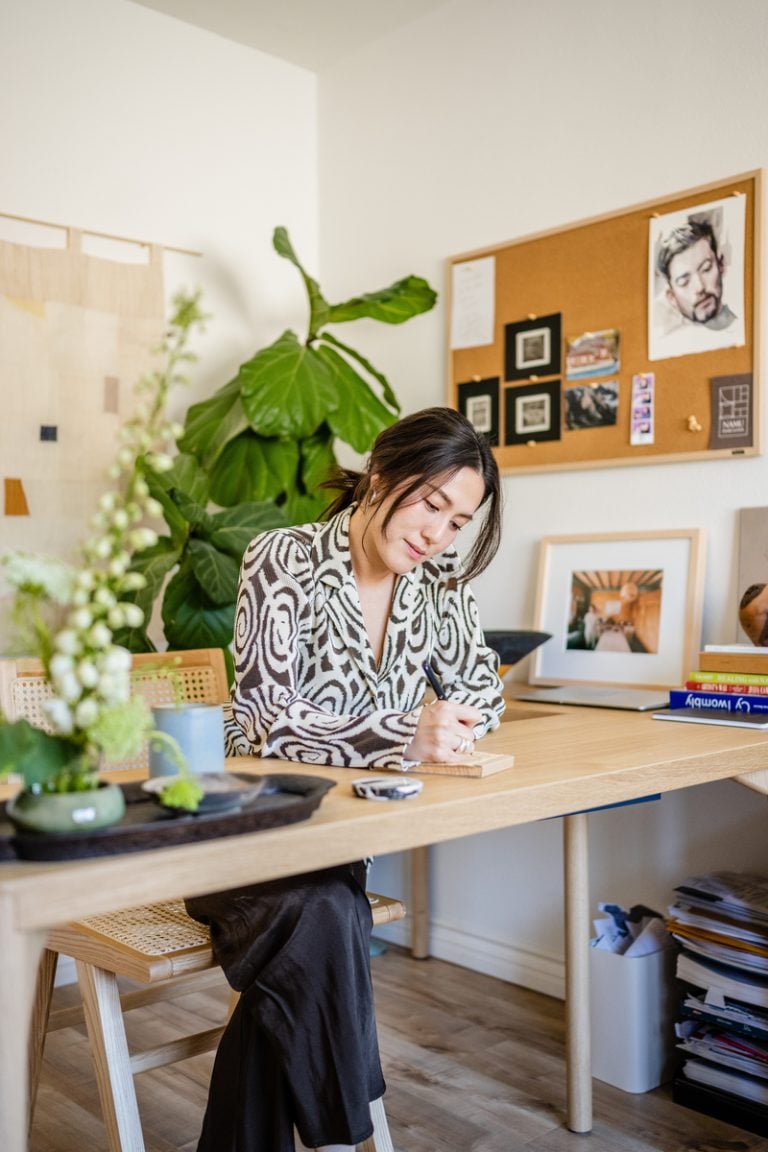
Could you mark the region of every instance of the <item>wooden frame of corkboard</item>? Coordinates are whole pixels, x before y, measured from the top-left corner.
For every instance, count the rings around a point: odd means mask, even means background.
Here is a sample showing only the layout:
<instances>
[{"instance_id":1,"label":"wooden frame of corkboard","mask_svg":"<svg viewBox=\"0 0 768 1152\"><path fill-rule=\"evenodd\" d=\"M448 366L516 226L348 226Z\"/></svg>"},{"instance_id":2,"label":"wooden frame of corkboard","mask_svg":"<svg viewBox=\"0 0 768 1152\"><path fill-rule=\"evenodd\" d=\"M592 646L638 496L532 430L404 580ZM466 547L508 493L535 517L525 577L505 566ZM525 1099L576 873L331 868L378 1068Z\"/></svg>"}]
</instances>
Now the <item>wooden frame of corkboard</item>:
<instances>
[{"instance_id":1,"label":"wooden frame of corkboard","mask_svg":"<svg viewBox=\"0 0 768 1152\"><path fill-rule=\"evenodd\" d=\"M447 261L449 404L479 418L477 426L487 433L502 473L531 472L754 456L762 451L762 169L605 215L451 258ZM654 274L652 232L661 228L651 222L669 216L670 226L700 207L703 218L725 211L730 197L744 197L743 250L724 255L723 301L727 301L729 261L732 293L742 306L743 344L658 356L665 349L654 328L656 358L650 360L649 331L656 323L652 309ZM617 395L614 425L567 427L565 392L579 382L566 379L566 345L576 337L613 330L619 333L619 366L608 383ZM454 277L457 266L492 256L493 308L492 342L470 347L456 347L450 328L455 321ZM740 433L731 442L721 432L736 425L715 421L719 381L735 377L741 385ZM630 442L639 412L632 379L653 373L652 442ZM712 339L698 322L687 326L686 340Z\"/></svg>"}]
</instances>

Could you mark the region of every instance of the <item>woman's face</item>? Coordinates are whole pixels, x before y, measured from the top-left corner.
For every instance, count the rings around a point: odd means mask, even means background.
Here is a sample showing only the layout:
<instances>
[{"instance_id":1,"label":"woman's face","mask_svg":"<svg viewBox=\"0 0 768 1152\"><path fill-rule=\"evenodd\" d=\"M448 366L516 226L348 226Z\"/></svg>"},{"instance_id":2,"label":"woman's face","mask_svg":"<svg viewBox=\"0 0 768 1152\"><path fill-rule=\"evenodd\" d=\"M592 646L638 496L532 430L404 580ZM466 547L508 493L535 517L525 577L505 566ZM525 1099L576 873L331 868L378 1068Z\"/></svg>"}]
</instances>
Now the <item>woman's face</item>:
<instances>
[{"instance_id":1,"label":"woman's face","mask_svg":"<svg viewBox=\"0 0 768 1152\"><path fill-rule=\"evenodd\" d=\"M421 487L403 504L397 508L387 526L385 536L381 527L387 511L398 495L398 490L380 502L372 505L364 540L365 551L369 562L379 569L385 569L396 574L404 574L452 545L461 529L470 522L484 498L484 483L481 474L466 466L450 477L436 477ZM375 492L377 478L373 475L372 487Z\"/></svg>"}]
</instances>

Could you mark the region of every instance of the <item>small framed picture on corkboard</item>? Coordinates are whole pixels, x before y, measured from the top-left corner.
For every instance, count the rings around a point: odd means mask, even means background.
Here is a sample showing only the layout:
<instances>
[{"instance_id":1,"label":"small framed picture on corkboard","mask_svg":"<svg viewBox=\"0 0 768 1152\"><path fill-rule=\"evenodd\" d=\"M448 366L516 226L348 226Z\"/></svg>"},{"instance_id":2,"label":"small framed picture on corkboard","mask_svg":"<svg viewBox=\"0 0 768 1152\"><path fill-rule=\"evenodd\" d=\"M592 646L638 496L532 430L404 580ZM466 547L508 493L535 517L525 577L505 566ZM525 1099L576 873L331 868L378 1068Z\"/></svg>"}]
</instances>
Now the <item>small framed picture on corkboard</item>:
<instances>
[{"instance_id":1,"label":"small framed picture on corkboard","mask_svg":"<svg viewBox=\"0 0 768 1152\"><path fill-rule=\"evenodd\" d=\"M559 440L561 433L560 380L530 384L505 389L505 445Z\"/></svg>"},{"instance_id":2,"label":"small framed picture on corkboard","mask_svg":"<svg viewBox=\"0 0 768 1152\"><path fill-rule=\"evenodd\" d=\"M459 409L475 427L477 431L483 433L491 446L497 447L499 443L499 378L493 378L461 383L458 388L458 403Z\"/></svg>"}]
</instances>

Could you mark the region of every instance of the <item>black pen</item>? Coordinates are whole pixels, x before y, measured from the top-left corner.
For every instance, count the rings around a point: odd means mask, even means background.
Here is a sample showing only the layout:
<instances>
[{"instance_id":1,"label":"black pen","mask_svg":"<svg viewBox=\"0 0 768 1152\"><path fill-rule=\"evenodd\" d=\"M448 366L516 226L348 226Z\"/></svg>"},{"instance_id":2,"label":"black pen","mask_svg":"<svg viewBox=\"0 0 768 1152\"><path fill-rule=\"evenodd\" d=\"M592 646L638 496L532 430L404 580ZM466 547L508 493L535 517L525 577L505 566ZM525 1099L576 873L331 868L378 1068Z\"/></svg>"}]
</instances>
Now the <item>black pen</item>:
<instances>
[{"instance_id":1,"label":"black pen","mask_svg":"<svg viewBox=\"0 0 768 1152\"><path fill-rule=\"evenodd\" d=\"M422 665L424 673L438 700L443 700L447 699L445 691L438 677L428 661L424 661Z\"/></svg>"}]
</instances>

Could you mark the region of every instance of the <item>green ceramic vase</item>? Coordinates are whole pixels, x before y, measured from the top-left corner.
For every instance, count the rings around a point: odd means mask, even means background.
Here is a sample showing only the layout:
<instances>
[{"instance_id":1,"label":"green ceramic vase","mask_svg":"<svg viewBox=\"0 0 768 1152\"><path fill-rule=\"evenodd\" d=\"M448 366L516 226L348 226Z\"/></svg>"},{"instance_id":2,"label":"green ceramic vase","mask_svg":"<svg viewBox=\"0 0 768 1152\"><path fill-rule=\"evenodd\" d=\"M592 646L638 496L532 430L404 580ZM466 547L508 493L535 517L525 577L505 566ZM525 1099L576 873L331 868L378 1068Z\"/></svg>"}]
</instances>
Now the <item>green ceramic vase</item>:
<instances>
[{"instance_id":1,"label":"green ceramic vase","mask_svg":"<svg viewBox=\"0 0 768 1152\"><path fill-rule=\"evenodd\" d=\"M119 785L105 782L90 790L75 792L49 793L34 793L25 789L7 802L6 816L19 831L50 834L74 832L106 827L119 822L125 811L124 795Z\"/></svg>"}]
</instances>

